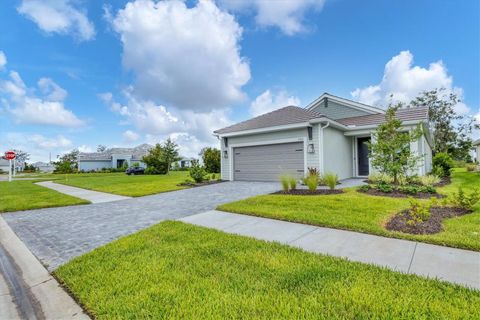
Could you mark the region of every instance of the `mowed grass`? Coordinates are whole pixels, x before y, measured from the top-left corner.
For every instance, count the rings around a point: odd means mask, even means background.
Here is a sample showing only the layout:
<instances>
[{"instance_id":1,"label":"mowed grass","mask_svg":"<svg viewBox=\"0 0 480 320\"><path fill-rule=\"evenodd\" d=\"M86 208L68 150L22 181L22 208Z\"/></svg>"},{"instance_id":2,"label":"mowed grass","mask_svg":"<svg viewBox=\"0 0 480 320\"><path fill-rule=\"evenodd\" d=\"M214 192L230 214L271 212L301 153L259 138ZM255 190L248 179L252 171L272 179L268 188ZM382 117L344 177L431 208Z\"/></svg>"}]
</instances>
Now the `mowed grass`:
<instances>
[{"instance_id":1,"label":"mowed grass","mask_svg":"<svg viewBox=\"0 0 480 320\"><path fill-rule=\"evenodd\" d=\"M84 174L52 175L56 183L59 183L91 190L105 192L120 195L136 197L154 194L163 192L179 190L187 187L177 185L189 177L188 171L173 171L166 175L133 175L129 176L124 173L92 173Z\"/></svg>"},{"instance_id":2,"label":"mowed grass","mask_svg":"<svg viewBox=\"0 0 480 320\"><path fill-rule=\"evenodd\" d=\"M307 253L300 250L274 243L265 242L177 222L167 221L133 235L118 240L78 258L59 268L55 274L69 289L91 315L98 319L320 319L476 319L480 313L480 293L458 286L399 273L376 267L335 258Z\"/></svg>"},{"instance_id":3,"label":"mowed grass","mask_svg":"<svg viewBox=\"0 0 480 320\"><path fill-rule=\"evenodd\" d=\"M0 212L6 212L26 210L51 207L56 207L91 203L88 201L69 196L50 189L39 186L34 184L35 181L25 180L23 181L0 182Z\"/></svg>"},{"instance_id":4,"label":"mowed grass","mask_svg":"<svg viewBox=\"0 0 480 320\"><path fill-rule=\"evenodd\" d=\"M480 251L480 202L475 206L474 213L459 217L443 220L444 231L431 235L413 235L397 232L389 231L384 228L384 224L396 213L408 208L409 204L408 199L372 196L360 193L353 189L347 189L344 194L334 195L311 196L271 195L258 196L219 206L219 210L303 223L320 226L351 230L385 236L414 240L448 246ZM453 174L453 183L438 190L447 195L457 191L458 186L463 186L465 191L470 192L474 187L480 188L480 174L468 172L462 169L457 169Z\"/></svg>"}]
</instances>

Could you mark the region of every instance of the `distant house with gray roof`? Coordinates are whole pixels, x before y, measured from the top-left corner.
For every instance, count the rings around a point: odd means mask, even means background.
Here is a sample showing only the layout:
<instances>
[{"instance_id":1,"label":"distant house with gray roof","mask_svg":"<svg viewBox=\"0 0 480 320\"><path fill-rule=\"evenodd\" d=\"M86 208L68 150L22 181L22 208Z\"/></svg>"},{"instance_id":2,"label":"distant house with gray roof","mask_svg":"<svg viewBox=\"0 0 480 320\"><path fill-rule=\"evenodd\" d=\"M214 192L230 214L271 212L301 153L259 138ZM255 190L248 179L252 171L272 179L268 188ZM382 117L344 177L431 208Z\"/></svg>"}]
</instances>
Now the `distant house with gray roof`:
<instances>
[{"instance_id":1,"label":"distant house with gray roof","mask_svg":"<svg viewBox=\"0 0 480 320\"><path fill-rule=\"evenodd\" d=\"M480 139L479 139L473 142L474 157L474 160L479 163L480 163Z\"/></svg>"},{"instance_id":2,"label":"distant house with gray roof","mask_svg":"<svg viewBox=\"0 0 480 320\"><path fill-rule=\"evenodd\" d=\"M142 159L153 146L148 144L142 144L133 148L111 148L107 149L103 152L84 153L80 153L78 157L78 169L81 171L97 171L106 168L122 168L126 163L130 167L133 163L137 163L142 167L146 167Z\"/></svg>"},{"instance_id":3,"label":"distant house with gray roof","mask_svg":"<svg viewBox=\"0 0 480 320\"><path fill-rule=\"evenodd\" d=\"M213 132L221 142L221 178L227 180L277 181L282 174L289 174L300 178L307 174L308 168L316 168L320 173L333 172L341 179L367 176L374 171L369 160L368 145L372 138L372 134L385 119L385 110L325 93L304 108L293 106L288 106L230 126ZM418 163L418 169L415 173L423 175L432 170L432 152L433 144L428 123L428 109L424 107L398 109L396 116L402 123L402 129L406 132L420 125L424 128L423 134L418 141L410 143L410 149L422 158Z\"/></svg>"}]
</instances>

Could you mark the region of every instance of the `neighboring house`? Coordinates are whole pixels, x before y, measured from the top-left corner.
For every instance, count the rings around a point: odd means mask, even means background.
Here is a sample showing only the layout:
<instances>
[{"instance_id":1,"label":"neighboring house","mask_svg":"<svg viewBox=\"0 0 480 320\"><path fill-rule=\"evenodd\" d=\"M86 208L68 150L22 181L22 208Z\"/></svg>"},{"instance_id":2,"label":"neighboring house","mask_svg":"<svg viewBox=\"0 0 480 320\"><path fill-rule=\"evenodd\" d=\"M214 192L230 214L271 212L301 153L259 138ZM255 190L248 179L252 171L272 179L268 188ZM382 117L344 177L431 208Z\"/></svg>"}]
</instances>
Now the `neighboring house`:
<instances>
[{"instance_id":1,"label":"neighboring house","mask_svg":"<svg viewBox=\"0 0 480 320\"><path fill-rule=\"evenodd\" d=\"M8 172L9 170L9 160L7 160L2 157L0 157L0 171L4 172Z\"/></svg>"},{"instance_id":2,"label":"neighboring house","mask_svg":"<svg viewBox=\"0 0 480 320\"><path fill-rule=\"evenodd\" d=\"M54 171L55 167L54 165L50 163L40 162L36 162L32 164L36 169L37 171L49 173Z\"/></svg>"},{"instance_id":3,"label":"neighboring house","mask_svg":"<svg viewBox=\"0 0 480 320\"><path fill-rule=\"evenodd\" d=\"M146 167L142 160L142 159L153 146L147 144L143 144L133 148L113 148L107 149L103 152L85 153L80 153L78 159L78 169L81 171L95 171L100 170L103 168L121 168L127 163L129 167L134 163L138 163L142 167Z\"/></svg>"},{"instance_id":4,"label":"neighboring house","mask_svg":"<svg viewBox=\"0 0 480 320\"><path fill-rule=\"evenodd\" d=\"M368 176L372 169L369 161L367 144L371 139L372 133L385 119L385 111L381 109L325 93L305 108L289 106L213 132L221 141L221 175L224 180L278 181L280 175L288 173L302 178L310 167L318 169L321 173L330 172L338 174L339 179ZM423 160L418 163L418 174L423 175L431 171L432 165L432 142L428 125L428 115L427 108L409 108L397 110L397 118L402 119L404 129L409 130L421 123L425 133L418 141L410 145L411 150L423 156Z\"/></svg>"},{"instance_id":5,"label":"neighboring house","mask_svg":"<svg viewBox=\"0 0 480 320\"><path fill-rule=\"evenodd\" d=\"M474 161L477 161L475 162L480 163L480 139L477 140L473 142L474 157Z\"/></svg>"},{"instance_id":6,"label":"neighboring house","mask_svg":"<svg viewBox=\"0 0 480 320\"><path fill-rule=\"evenodd\" d=\"M179 162L179 167L182 168L189 168L191 166L191 162L196 159L192 158L182 158Z\"/></svg>"}]
</instances>

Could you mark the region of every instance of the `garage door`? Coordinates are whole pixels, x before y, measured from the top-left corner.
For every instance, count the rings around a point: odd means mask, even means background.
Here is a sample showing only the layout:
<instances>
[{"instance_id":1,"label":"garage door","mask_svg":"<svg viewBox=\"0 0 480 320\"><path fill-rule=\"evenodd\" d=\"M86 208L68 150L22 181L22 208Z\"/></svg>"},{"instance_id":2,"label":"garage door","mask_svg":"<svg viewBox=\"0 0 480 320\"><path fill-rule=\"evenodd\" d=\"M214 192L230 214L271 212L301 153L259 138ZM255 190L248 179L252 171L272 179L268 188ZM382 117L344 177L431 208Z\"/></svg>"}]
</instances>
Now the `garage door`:
<instances>
[{"instance_id":1,"label":"garage door","mask_svg":"<svg viewBox=\"0 0 480 320\"><path fill-rule=\"evenodd\" d=\"M234 180L259 181L278 181L281 174L290 174L295 176L302 177L304 173L304 147L303 142L290 143L255 146L234 148Z\"/></svg>"}]
</instances>

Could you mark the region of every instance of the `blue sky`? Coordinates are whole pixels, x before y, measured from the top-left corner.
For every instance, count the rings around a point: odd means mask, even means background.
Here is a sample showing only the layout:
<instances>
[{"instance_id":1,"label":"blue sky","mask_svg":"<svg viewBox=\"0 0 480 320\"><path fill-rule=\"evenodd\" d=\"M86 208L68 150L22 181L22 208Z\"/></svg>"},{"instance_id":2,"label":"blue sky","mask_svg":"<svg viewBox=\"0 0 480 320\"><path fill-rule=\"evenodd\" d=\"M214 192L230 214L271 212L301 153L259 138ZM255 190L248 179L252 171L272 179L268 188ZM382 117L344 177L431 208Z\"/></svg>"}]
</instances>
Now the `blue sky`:
<instances>
[{"instance_id":1,"label":"blue sky","mask_svg":"<svg viewBox=\"0 0 480 320\"><path fill-rule=\"evenodd\" d=\"M423 90L442 86L460 95L464 103L457 106L458 112L480 117L480 13L479 1L438 1L256 0L186 1L112 1L105 5L99 1L73 1L5 0L0 7L0 74L0 150L19 148L30 152L32 161L43 160L72 149L94 150L99 143L109 146L131 146L146 142L153 143L171 136L179 143L183 155L194 156L203 146L216 144L212 130L288 104L306 105L324 92L375 105L385 105L391 92L398 100L407 101Z\"/></svg>"}]
</instances>

